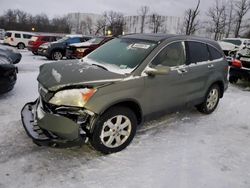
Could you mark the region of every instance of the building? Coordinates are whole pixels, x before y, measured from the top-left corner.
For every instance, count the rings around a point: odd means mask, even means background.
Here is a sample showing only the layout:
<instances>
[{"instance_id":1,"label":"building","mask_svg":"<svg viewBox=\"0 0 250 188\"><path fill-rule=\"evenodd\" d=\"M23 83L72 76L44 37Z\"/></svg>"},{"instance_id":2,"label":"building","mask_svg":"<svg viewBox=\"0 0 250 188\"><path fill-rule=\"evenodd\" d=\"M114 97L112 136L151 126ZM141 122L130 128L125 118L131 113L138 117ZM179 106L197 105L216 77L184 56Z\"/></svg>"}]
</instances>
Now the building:
<instances>
[{"instance_id":1,"label":"building","mask_svg":"<svg viewBox=\"0 0 250 188\"><path fill-rule=\"evenodd\" d=\"M69 13L67 17L71 28L71 33L74 34L78 33L79 34L86 34L84 35L91 34L95 34L97 23L97 21L101 19L102 17L102 15L90 13Z\"/></svg>"},{"instance_id":2,"label":"building","mask_svg":"<svg viewBox=\"0 0 250 188\"><path fill-rule=\"evenodd\" d=\"M164 33L175 34L179 33L180 27L180 25L182 21L180 17L170 16L164 16L160 15L158 19L159 24L158 33ZM139 33L141 32L141 28L142 16L141 16L135 15L137 16L125 16L125 33ZM154 29L154 20L152 15L147 15L145 18L144 34L145 33L153 33Z\"/></svg>"}]
</instances>

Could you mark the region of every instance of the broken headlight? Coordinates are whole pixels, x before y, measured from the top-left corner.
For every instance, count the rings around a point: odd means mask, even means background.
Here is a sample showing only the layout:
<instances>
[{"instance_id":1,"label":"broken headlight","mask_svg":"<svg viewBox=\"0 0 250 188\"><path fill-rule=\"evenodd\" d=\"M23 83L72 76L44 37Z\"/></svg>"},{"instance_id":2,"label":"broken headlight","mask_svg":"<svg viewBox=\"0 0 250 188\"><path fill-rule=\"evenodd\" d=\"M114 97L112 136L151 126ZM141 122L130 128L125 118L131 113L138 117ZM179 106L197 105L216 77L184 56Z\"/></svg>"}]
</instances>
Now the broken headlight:
<instances>
[{"instance_id":1,"label":"broken headlight","mask_svg":"<svg viewBox=\"0 0 250 188\"><path fill-rule=\"evenodd\" d=\"M94 94L97 90L95 89L91 89L86 88L82 89L75 89L63 90L56 93L49 102L49 103L60 106L62 105L65 106L84 107L84 106L88 101Z\"/></svg>"}]
</instances>

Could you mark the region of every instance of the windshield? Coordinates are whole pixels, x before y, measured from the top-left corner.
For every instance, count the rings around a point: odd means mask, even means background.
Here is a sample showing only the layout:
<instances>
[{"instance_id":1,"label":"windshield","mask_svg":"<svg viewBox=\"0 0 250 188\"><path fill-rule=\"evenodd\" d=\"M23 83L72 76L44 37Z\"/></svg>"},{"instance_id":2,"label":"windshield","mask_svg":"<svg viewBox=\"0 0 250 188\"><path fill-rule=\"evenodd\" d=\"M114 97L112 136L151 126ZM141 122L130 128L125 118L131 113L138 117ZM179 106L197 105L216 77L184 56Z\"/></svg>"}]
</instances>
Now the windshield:
<instances>
[{"instance_id":1,"label":"windshield","mask_svg":"<svg viewBox=\"0 0 250 188\"><path fill-rule=\"evenodd\" d=\"M110 71L123 74L130 73L140 64L155 47L157 43L153 42L135 39L120 38L118 39L114 39L107 43L90 54L85 58L82 60L86 60L90 62L95 62L103 66L104 66ZM114 67L115 69L110 70L109 67Z\"/></svg>"},{"instance_id":2,"label":"windshield","mask_svg":"<svg viewBox=\"0 0 250 188\"><path fill-rule=\"evenodd\" d=\"M11 33L10 32L6 32L5 35L5 37L11 37Z\"/></svg>"},{"instance_id":3,"label":"windshield","mask_svg":"<svg viewBox=\"0 0 250 188\"><path fill-rule=\"evenodd\" d=\"M235 40L225 39L221 41L227 42L238 46L240 46L242 44L241 40Z\"/></svg>"},{"instance_id":4,"label":"windshield","mask_svg":"<svg viewBox=\"0 0 250 188\"><path fill-rule=\"evenodd\" d=\"M63 42L64 42L70 38L68 37L64 37L60 39L55 42L60 42L58 43Z\"/></svg>"}]
</instances>

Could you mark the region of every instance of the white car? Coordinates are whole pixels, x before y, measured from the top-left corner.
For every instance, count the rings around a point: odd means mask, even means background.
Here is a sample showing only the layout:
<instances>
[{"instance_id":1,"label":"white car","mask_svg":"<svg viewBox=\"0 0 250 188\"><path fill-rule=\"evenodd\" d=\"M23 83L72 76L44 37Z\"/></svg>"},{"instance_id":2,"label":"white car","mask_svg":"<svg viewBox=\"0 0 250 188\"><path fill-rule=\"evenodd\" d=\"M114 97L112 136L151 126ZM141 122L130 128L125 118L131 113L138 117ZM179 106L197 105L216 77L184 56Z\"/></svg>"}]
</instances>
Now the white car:
<instances>
[{"instance_id":1,"label":"white car","mask_svg":"<svg viewBox=\"0 0 250 188\"><path fill-rule=\"evenodd\" d=\"M19 49L24 49L28 44L28 43L32 36L36 35L35 34L27 32L19 31L6 31L4 40L4 44L8 44L8 45L17 47Z\"/></svg>"},{"instance_id":2,"label":"white car","mask_svg":"<svg viewBox=\"0 0 250 188\"><path fill-rule=\"evenodd\" d=\"M250 44L250 39L244 38L226 38L222 40L221 41L225 42L230 43L236 46L240 49L241 49L248 44Z\"/></svg>"}]
</instances>

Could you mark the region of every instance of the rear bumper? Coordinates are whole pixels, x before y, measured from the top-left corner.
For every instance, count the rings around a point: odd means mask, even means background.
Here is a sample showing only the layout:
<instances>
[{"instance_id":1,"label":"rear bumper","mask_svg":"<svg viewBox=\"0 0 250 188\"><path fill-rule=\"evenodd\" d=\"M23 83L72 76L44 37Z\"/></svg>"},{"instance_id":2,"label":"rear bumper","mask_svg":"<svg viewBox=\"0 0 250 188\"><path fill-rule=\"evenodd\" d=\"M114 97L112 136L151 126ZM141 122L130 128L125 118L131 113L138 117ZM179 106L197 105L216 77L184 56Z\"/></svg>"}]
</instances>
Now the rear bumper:
<instances>
[{"instance_id":1,"label":"rear bumper","mask_svg":"<svg viewBox=\"0 0 250 188\"><path fill-rule=\"evenodd\" d=\"M233 77L236 77L240 79L245 79L250 80L250 69L246 69L240 68L230 67L229 75Z\"/></svg>"},{"instance_id":2,"label":"rear bumper","mask_svg":"<svg viewBox=\"0 0 250 188\"><path fill-rule=\"evenodd\" d=\"M80 128L78 124L67 118L62 116L53 114L45 113L39 103L39 100L28 103L24 106L21 112L22 123L27 134L37 145L41 145L62 148L76 146L80 146L85 143L87 139L86 135L80 135Z\"/></svg>"}]
</instances>

